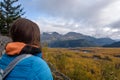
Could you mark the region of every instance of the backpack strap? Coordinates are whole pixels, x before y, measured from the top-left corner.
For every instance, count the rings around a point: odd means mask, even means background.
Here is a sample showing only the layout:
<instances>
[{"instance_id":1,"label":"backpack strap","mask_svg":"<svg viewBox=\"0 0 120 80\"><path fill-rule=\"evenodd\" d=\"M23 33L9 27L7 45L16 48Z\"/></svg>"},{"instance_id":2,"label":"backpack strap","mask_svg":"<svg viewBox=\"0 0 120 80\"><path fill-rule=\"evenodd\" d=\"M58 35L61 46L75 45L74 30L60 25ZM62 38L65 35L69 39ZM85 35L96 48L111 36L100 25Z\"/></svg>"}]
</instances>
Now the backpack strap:
<instances>
[{"instance_id":1,"label":"backpack strap","mask_svg":"<svg viewBox=\"0 0 120 80\"><path fill-rule=\"evenodd\" d=\"M3 73L3 77L2 75L3 79L12 71L12 70L18 63L24 59L29 57L33 55L27 54L22 54L17 57L11 62L10 63L6 68Z\"/></svg>"}]
</instances>

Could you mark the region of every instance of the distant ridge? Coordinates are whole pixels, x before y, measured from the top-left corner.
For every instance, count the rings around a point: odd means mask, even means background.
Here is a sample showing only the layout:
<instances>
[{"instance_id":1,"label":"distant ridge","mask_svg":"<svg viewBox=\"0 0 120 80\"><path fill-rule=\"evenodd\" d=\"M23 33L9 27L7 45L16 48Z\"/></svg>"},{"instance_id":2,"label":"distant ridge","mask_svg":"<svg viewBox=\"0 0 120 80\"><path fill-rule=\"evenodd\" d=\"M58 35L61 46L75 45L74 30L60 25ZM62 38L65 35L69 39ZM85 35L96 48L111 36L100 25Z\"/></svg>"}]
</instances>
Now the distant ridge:
<instances>
[{"instance_id":1,"label":"distant ridge","mask_svg":"<svg viewBox=\"0 0 120 80\"><path fill-rule=\"evenodd\" d=\"M98 46L98 45L91 41L90 41L83 39L79 39L75 40L68 40L60 41L56 41L48 45L51 47L62 47L66 48L75 47L91 47L92 46L93 47Z\"/></svg>"},{"instance_id":2,"label":"distant ridge","mask_svg":"<svg viewBox=\"0 0 120 80\"><path fill-rule=\"evenodd\" d=\"M111 44L105 45L102 47L120 47L120 41L116 42L115 42Z\"/></svg>"},{"instance_id":3,"label":"distant ridge","mask_svg":"<svg viewBox=\"0 0 120 80\"><path fill-rule=\"evenodd\" d=\"M41 38L42 44L46 43L48 46L49 47L89 47L102 46L107 44L111 44L115 42L116 41L109 38L96 38L91 36L80 34L82 33L70 32L69 32L63 35L56 32L53 32L49 33L45 32L41 34Z\"/></svg>"}]
</instances>

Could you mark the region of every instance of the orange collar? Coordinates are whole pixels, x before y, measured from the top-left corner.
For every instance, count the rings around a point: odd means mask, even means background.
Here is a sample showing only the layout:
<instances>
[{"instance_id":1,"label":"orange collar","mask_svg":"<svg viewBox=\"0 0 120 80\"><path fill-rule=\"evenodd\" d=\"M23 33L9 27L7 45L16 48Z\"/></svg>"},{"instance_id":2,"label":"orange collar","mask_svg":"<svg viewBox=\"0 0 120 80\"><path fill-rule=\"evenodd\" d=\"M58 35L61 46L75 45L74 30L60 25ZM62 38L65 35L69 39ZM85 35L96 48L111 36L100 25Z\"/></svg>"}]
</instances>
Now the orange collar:
<instances>
[{"instance_id":1,"label":"orange collar","mask_svg":"<svg viewBox=\"0 0 120 80\"><path fill-rule=\"evenodd\" d=\"M21 42L10 42L12 43L8 43L6 46L6 54L9 55L15 55L20 53L20 52L26 44Z\"/></svg>"}]
</instances>

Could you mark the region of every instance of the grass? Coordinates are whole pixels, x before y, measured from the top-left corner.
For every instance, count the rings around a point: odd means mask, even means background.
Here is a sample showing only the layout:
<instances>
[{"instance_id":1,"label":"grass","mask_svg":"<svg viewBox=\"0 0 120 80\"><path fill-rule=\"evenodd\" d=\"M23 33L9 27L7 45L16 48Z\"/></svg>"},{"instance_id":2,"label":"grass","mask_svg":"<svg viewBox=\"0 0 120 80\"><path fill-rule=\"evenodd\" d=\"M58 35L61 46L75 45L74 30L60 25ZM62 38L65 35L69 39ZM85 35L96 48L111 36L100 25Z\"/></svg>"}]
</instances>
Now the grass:
<instances>
[{"instance_id":1,"label":"grass","mask_svg":"<svg viewBox=\"0 0 120 80\"><path fill-rule=\"evenodd\" d=\"M70 80L120 80L120 48L104 48L100 47L92 48L71 48L67 49L63 48L49 48L45 47L47 48L43 48L44 57L46 61L51 62L58 70L66 75L72 79Z\"/></svg>"}]
</instances>

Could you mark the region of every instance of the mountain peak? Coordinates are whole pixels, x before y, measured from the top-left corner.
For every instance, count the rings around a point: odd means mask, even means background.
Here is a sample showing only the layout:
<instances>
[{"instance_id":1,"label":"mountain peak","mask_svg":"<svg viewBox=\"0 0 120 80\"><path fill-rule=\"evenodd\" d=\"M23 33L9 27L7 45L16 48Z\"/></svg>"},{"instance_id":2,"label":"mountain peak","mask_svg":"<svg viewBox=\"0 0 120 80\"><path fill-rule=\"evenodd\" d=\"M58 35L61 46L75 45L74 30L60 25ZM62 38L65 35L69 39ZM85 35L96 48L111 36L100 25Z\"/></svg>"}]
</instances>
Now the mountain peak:
<instances>
[{"instance_id":1,"label":"mountain peak","mask_svg":"<svg viewBox=\"0 0 120 80\"><path fill-rule=\"evenodd\" d=\"M80 33L72 32L68 32L68 33L63 35L58 33L59 32L52 32L48 33L45 33L41 35L42 37L41 36L42 42L47 42L48 44L55 43L54 45L57 44L55 45L64 43L64 45L67 45L67 42L72 42L73 44L70 43L70 45L75 45L78 43L76 42L81 43L85 45L88 43L92 43L94 45L102 46L106 44L110 44L114 42L115 42L115 41L109 38L93 38L95 37L85 35ZM54 42L58 41L57 42L57 43Z\"/></svg>"},{"instance_id":2,"label":"mountain peak","mask_svg":"<svg viewBox=\"0 0 120 80\"><path fill-rule=\"evenodd\" d=\"M61 35L57 32L52 32L53 35Z\"/></svg>"},{"instance_id":3,"label":"mountain peak","mask_svg":"<svg viewBox=\"0 0 120 80\"><path fill-rule=\"evenodd\" d=\"M71 35L69 36L76 35L83 35L81 33L73 32L69 32L66 34L64 35Z\"/></svg>"}]
</instances>

